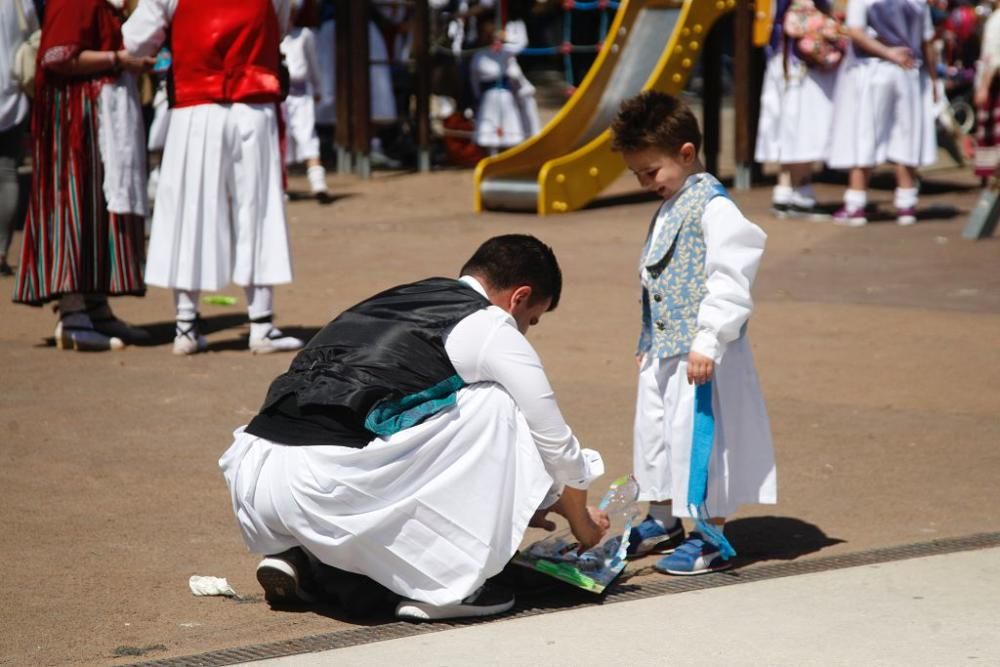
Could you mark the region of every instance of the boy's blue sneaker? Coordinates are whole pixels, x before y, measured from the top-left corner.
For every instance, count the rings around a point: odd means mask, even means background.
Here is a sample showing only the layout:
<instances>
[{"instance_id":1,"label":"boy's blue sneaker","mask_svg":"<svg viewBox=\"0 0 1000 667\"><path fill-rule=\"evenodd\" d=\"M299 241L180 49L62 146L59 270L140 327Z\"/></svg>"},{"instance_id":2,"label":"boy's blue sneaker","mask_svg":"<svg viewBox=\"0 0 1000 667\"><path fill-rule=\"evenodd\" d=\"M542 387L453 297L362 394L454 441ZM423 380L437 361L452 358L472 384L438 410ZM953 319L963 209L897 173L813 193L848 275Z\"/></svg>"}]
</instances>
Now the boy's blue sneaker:
<instances>
[{"instance_id":1,"label":"boy's blue sneaker","mask_svg":"<svg viewBox=\"0 0 1000 667\"><path fill-rule=\"evenodd\" d=\"M653 567L658 571L674 575L696 575L728 569L733 566L733 560L723 560L720 551L716 546L705 540L697 533L692 533L686 541L669 555L659 560Z\"/></svg>"},{"instance_id":2,"label":"boy's blue sneaker","mask_svg":"<svg viewBox=\"0 0 1000 667\"><path fill-rule=\"evenodd\" d=\"M649 515L643 521L631 529L626 554L626 558L637 558L652 553L666 554L671 552L683 541L685 533L682 521L675 520L674 525L666 529ZM610 553L618 549L618 537L608 541L606 549Z\"/></svg>"}]
</instances>

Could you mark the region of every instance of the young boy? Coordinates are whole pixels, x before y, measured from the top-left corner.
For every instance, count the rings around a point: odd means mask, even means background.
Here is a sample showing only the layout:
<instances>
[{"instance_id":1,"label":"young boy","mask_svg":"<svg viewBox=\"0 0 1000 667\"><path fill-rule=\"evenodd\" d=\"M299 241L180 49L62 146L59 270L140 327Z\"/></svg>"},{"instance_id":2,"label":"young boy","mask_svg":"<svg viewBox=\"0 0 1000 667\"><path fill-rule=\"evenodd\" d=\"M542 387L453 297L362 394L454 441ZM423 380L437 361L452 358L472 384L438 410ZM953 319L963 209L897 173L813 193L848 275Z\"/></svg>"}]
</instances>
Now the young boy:
<instances>
[{"instance_id":1,"label":"young boy","mask_svg":"<svg viewBox=\"0 0 1000 667\"><path fill-rule=\"evenodd\" d=\"M642 290L642 329L637 352L639 375L634 435L634 466L642 500L650 501L649 515L631 534L629 552L637 557L654 551L667 554L654 567L669 574L699 574L731 567L734 552L722 534L724 519L743 503L775 503L776 477L770 428L746 333L752 302L750 291L767 239L763 231L744 217L717 179L706 172L698 156L702 136L692 113L682 102L666 94L649 91L624 101L612 126L614 150L619 151L642 187L664 199L652 221L638 266ZM696 518L699 529L684 540L685 531L678 517Z\"/></svg>"}]
</instances>

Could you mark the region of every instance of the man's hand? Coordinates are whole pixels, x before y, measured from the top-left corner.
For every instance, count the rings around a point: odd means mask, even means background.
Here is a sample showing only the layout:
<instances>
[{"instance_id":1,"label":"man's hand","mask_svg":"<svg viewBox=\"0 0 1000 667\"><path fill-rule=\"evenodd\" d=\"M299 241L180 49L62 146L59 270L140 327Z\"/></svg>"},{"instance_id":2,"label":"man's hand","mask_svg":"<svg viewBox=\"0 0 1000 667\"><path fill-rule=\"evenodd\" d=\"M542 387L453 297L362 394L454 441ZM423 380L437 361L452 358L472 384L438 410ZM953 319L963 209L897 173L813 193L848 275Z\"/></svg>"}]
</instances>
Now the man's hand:
<instances>
[{"instance_id":1,"label":"man's hand","mask_svg":"<svg viewBox=\"0 0 1000 667\"><path fill-rule=\"evenodd\" d=\"M714 370L714 360L708 357L692 351L688 355L687 376L689 384L701 385L710 381Z\"/></svg>"},{"instance_id":2,"label":"man's hand","mask_svg":"<svg viewBox=\"0 0 1000 667\"><path fill-rule=\"evenodd\" d=\"M584 551L599 543L606 533L610 526L610 521L606 513L586 504L586 491L566 486L557 502L549 509L558 513L567 519L572 533L579 543L579 552ZM537 511L532 521L539 515Z\"/></svg>"},{"instance_id":3,"label":"man's hand","mask_svg":"<svg viewBox=\"0 0 1000 667\"><path fill-rule=\"evenodd\" d=\"M138 73L150 70L156 62L156 58L152 57L141 57L133 56L124 49L117 51L116 55L119 65L123 70Z\"/></svg>"},{"instance_id":4,"label":"man's hand","mask_svg":"<svg viewBox=\"0 0 1000 667\"><path fill-rule=\"evenodd\" d=\"M580 545L578 551L582 553L596 545L603 539L610 527L610 519L606 513L592 506L587 506L587 514L579 520L570 522L570 528Z\"/></svg>"},{"instance_id":5,"label":"man's hand","mask_svg":"<svg viewBox=\"0 0 1000 667\"><path fill-rule=\"evenodd\" d=\"M547 531L553 531L556 527L556 523L546 517L549 513L549 509L542 509L535 512L529 522L528 527L541 528Z\"/></svg>"}]
</instances>

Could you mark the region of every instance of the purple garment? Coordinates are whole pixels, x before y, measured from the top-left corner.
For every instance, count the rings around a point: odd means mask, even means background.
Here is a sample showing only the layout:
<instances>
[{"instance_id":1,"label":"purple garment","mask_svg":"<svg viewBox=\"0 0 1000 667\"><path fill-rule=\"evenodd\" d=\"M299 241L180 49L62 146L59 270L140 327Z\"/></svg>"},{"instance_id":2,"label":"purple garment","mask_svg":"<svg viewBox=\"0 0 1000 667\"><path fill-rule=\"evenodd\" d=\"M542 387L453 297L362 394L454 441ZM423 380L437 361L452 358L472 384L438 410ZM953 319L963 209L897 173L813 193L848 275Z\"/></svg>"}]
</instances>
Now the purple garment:
<instances>
[{"instance_id":1,"label":"purple garment","mask_svg":"<svg viewBox=\"0 0 1000 667\"><path fill-rule=\"evenodd\" d=\"M918 63L922 63L925 21L929 9L925 0L877 0L867 6L867 21L869 28L876 33L876 38L882 43L890 47L907 46ZM863 57L868 55L859 51L859 55Z\"/></svg>"}]
</instances>

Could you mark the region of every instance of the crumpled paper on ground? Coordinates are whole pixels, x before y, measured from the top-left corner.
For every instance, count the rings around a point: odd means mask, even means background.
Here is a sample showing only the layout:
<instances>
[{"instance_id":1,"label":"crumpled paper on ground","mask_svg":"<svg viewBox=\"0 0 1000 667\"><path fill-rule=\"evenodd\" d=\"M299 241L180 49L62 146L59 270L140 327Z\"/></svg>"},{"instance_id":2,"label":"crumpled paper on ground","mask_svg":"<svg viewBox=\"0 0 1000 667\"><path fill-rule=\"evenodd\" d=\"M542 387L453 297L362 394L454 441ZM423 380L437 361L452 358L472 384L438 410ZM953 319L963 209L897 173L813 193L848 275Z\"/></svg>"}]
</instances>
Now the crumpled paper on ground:
<instances>
[{"instance_id":1,"label":"crumpled paper on ground","mask_svg":"<svg viewBox=\"0 0 1000 667\"><path fill-rule=\"evenodd\" d=\"M237 593L228 583L226 579L217 577L192 575L189 580L189 587L192 593L197 596L212 596L239 597Z\"/></svg>"}]
</instances>

